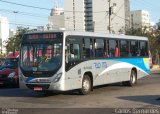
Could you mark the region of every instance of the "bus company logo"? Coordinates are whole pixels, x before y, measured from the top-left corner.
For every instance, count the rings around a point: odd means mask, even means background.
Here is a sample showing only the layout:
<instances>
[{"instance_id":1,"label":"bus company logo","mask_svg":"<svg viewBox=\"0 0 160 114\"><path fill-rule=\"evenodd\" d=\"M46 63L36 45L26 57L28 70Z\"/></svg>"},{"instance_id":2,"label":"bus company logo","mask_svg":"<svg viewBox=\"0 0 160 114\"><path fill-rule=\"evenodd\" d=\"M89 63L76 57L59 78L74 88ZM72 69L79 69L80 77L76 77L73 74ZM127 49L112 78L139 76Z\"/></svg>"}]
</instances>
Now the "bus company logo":
<instances>
[{"instance_id":1,"label":"bus company logo","mask_svg":"<svg viewBox=\"0 0 160 114\"><path fill-rule=\"evenodd\" d=\"M2 108L2 114L18 114L18 109L10 108Z\"/></svg>"},{"instance_id":2,"label":"bus company logo","mask_svg":"<svg viewBox=\"0 0 160 114\"><path fill-rule=\"evenodd\" d=\"M107 68L108 66L107 67L107 62L97 62L99 63L94 63L96 69L103 68Z\"/></svg>"}]
</instances>

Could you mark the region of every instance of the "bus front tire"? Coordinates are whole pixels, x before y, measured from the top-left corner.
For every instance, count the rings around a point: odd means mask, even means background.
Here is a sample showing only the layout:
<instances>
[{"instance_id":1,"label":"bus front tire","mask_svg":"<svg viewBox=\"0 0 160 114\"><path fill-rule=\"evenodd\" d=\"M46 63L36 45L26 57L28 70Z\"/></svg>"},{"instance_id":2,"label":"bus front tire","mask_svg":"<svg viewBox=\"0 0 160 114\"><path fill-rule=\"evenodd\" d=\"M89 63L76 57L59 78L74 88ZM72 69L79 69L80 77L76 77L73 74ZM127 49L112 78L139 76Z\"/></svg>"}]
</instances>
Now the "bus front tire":
<instances>
[{"instance_id":1,"label":"bus front tire","mask_svg":"<svg viewBox=\"0 0 160 114\"><path fill-rule=\"evenodd\" d=\"M91 90L91 79L88 75L84 75L83 78L82 83L82 87L79 91L79 92L81 95L85 95L89 93Z\"/></svg>"},{"instance_id":2,"label":"bus front tire","mask_svg":"<svg viewBox=\"0 0 160 114\"><path fill-rule=\"evenodd\" d=\"M122 82L123 85L132 87L132 86L136 85L137 81L137 75L135 71L133 70L132 69L130 76L130 80L128 81Z\"/></svg>"}]
</instances>

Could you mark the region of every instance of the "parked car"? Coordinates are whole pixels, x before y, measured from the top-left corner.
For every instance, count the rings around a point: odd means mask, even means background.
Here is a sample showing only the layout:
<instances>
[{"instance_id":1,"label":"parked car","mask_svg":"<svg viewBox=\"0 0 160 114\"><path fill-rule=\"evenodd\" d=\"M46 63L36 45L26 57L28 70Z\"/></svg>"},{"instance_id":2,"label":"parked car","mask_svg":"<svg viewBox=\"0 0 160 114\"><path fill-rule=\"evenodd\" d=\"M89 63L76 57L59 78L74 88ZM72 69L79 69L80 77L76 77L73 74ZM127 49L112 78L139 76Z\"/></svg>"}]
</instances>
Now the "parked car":
<instances>
[{"instance_id":1,"label":"parked car","mask_svg":"<svg viewBox=\"0 0 160 114\"><path fill-rule=\"evenodd\" d=\"M13 85L18 86L19 84L18 69L18 58L6 58L3 62L0 68L0 85Z\"/></svg>"}]
</instances>

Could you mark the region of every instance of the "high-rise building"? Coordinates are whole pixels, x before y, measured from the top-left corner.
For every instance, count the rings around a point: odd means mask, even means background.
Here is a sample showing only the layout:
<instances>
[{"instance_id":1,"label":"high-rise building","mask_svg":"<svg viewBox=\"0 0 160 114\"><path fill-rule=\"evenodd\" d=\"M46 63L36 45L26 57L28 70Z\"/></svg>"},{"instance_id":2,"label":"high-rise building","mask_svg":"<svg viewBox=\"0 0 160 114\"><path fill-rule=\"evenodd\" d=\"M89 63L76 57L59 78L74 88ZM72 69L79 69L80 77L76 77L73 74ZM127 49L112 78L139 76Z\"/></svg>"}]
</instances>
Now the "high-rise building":
<instances>
[{"instance_id":1,"label":"high-rise building","mask_svg":"<svg viewBox=\"0 0 160 114\"><path fill-rule=\"evenodd\" d=\"M84 31L85 31L85 14L84 10L85 12L84 6L85 8L84 4L84 0L65 0L64 3L64 12L65 24L65 28L68 30ZM87 0L89 1L91 0Z\"/></svg>"},{"instance_id":2,"label":"high-rise building","mask_svg":"<svg viewBox=\"0 0 160 114\"><path fill-rule=\"evenodd\" d=\"M66 0L64 4L64 5L65 25L66 29L73 30L82 31L86 31L105 32L109 33L109 4L108 0ZM129 28L130 26L130 4L129 0L110 0L110 8L112 9L110 17L110 24L111 32L113 33L117 33L125 31L125 29Z\"/></svg>"},{"instance_id":3,"label":"high-rise building","mask_svg":"<svg viewBox=\"0 0 160 114\"><path fill-rule=\"evenodd\" d=\"M50 29L56 29L65 28L65 26L64 21L65 23L64 18L64 13L63 8L61 8L57 5L56 4L52 10L51 8L51 12L49 17L48 18L48 23L47 28Z\"/></svg>"},{"instance_id":4,"label":"high-rise building","mask_svg":"<svg viewBox=\"0 0 160 114\"><path fill-rule=\"evenodd\" d=\"M14 36L16 34L16 30L12 29L9 29L9 38Z\"/></svg>"},{"instance_id":5,"label":"high-rise building","mask_svg":"<svg viewBox=\"0 0 160 114\"><path fill-rule=\"evenodd\" d=\"M8 39L9 35L9 23L6 17L1 17L0 15L0 39L1 43L0 46L0 50L5 52L5 47L4 49L5 42L3 41L6 41Z\"/></svg>"},{"instance_id":6,"label":"high-rise building","mask_svg":"<svg viewBox=\"0 0 160 114\"><path fill-rule=\"evenodd\" d=\"M134 10L136 11L131 11L130 15L131 17L130 16L131 22L131 26L133 29L137 29L141 28L142 30L145 29L148 31L149 30L150 30L151 23L150 16L149 12L144 10Z\"/></svg>"}]
</instances>

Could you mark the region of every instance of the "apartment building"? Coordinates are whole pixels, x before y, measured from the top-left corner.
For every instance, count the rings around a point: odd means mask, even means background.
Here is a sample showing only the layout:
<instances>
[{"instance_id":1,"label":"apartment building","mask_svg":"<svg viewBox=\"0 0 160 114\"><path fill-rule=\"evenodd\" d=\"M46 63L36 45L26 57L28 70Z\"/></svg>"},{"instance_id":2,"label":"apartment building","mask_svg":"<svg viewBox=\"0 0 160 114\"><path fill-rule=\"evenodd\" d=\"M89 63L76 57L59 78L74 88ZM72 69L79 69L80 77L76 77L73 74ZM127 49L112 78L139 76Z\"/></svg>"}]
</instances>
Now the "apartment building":
<instances>
[{"instance_id":1,"label":"apartment building","mask_svg":"<svg viewBox=\"0 0 160 114\"><path fill-rule=\"evenodd\" d=\"M131 22L131 26L133 29L137 29L142 28L142 30L147 29L145 30L149 31L151 24L150 15L148 11L144 10L134 10L136 11L131 11L130 16Z\"/></svg>"},{"instance_id":2,"label":"apartment building","mask_svg":"<svg viewBox=\"0 0 160 114\"><path fill-rule=\"evenodd\" d=\"M110 24L111 32L112 33L118 33L123 32L130 27L130 4L129 0L118 0L110 1L110 6L109 8L109 3L108 0L66 0L64 4L64 10L65 24L65 28L70 30L85 31L91 31L98 32L109 33L109 26ZM110 7L111 9L111 14L109 19L109 9ZM109 25L109 21L110 19L110 23Z\"/></svg>"}]
</instances>

